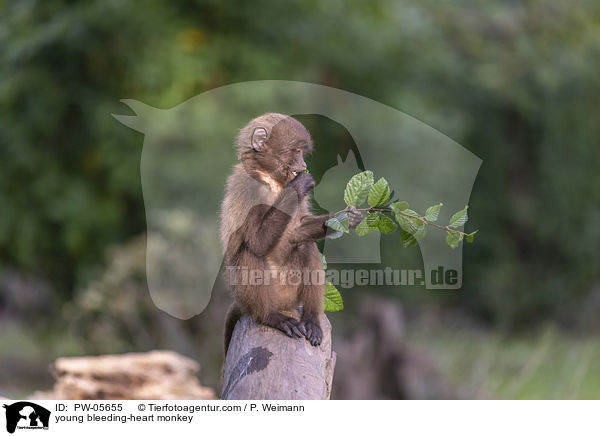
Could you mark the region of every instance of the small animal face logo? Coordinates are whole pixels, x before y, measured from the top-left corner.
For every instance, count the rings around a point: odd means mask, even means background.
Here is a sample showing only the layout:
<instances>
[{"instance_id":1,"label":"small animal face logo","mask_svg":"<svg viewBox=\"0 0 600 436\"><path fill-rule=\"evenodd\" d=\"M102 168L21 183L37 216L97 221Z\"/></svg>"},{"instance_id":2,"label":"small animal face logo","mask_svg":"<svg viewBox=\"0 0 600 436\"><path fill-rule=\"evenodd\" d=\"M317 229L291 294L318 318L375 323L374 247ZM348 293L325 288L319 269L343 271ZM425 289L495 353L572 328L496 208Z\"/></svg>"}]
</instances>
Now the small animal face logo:
<instances>
[{"instance_id":1,"label":"small animal face logo","mask_svg":"<svg viewBox=\"0 0 600 436\"><path fill-rule=\"evenodd\" d=\"M14 433L16 429L48 429L51 412L43 407L31 402L22 401L8 405L4 405L6 417L6 429L8 433Z\"/></svg>"}]
</instances>

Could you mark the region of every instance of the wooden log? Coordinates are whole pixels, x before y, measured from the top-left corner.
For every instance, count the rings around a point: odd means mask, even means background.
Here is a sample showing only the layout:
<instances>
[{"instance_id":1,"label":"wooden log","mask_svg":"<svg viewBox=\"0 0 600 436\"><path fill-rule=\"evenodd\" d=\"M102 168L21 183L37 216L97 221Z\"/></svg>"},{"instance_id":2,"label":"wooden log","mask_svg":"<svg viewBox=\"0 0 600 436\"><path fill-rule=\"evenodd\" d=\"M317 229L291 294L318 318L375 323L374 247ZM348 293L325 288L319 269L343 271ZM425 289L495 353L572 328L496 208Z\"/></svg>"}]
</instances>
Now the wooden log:
<instances>
[{"instance_id":1,"label":"wooden log","mask_svg":"<svg viewBox=\"0 0 600 436\"><path fill-rule=\"evenodd\" d=\"M331 326L324 313L320 318L320 323L323 330L323 340L320 346L314 347L304 338L290 338L275 329L254 323L250 316L244 316L235 327L224 367L224 378L222 399L247 400L327 399L330 397L336 355L331 349Z\"/></svg>"},{"instance_id":2,"label":"wooden log","mask_svg":"<svg viewBox=\"0 0 600 436\"><path fill-rule=\"evenodd\" d=\"M131 399L216 399L214 391L210 388L201 386L196 376L199 369L198 363L173 351L156 350L142 353L130 353L119 355L110 355L60 358L55 361L53 371L56 381L52 392L36 392L32 398L37 399L66 399L70 400Z\"/></svg>"}]
</instances>

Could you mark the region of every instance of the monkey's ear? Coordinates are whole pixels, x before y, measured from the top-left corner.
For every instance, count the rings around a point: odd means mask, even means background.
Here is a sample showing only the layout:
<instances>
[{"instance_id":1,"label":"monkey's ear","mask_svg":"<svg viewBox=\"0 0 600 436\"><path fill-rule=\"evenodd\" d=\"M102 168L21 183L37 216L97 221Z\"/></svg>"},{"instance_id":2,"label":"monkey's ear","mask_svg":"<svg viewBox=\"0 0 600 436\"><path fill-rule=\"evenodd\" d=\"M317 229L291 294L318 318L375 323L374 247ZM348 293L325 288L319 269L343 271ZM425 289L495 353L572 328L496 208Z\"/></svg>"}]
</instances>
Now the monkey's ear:
<instances>
[{"instance_id":1,"label":"monkey's ear","mask_svg":"<svg viewBox=\"0 0 600 436\"><path fill-rule=\"evenodd\" d=\"M267 129L261 127L257 127L253 132L251 140L251 143L254 150L259 151L263 150L268 137Z\"/></svg>"}]
</instances>

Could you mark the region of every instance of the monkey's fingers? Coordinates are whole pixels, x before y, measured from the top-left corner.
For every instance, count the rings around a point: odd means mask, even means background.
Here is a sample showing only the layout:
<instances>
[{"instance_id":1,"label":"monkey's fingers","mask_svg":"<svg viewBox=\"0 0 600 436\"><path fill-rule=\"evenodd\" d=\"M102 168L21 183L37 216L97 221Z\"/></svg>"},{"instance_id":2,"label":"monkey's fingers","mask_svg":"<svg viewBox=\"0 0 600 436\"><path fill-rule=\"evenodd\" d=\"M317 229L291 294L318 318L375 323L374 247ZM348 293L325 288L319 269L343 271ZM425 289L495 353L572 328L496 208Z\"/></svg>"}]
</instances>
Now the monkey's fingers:
<instances>
[{"instance_id":1,"label":"monkey's fingers","mask_svg":"<svg viewBox=\"0 0 600 436\"><path fill-rule=\"evenodd\" d=\"M359 225L362 221L364 218L363 214L360 212L356 213L358 214L349 215L349 225L352 229L353 228Z\"/></svg>"},{"instance_id":2,"label":"monkey's fingers","mask_svg":"<svg viewBox=\"0 0 600 436\"><path fill-rule=\"evenodd\" d=\"M322 333L321 329L317 325L317 329L313 329L313 333L309 341L310 341L311 345L316 346L320 345L322 340Z\"/></svg>"},{"instance_id":3,"label":"monkey's fingers","mask_svg":"<svg viewBox=\"0 0 600 436\"><path fill-rule=\"evenodd\" d=\"M319 336L316 335L312 337L310 341L311 345L315 346L319 346L321 343L322 338Z\"/></svg>"},{"instance_id":4,"label":"monkey's fingers","mask_svg":"<svg viewBox=\"0 0 600 436\"><path fill-rule=\"evenodd\" d=\"M281 331L289 337L304 337L300 329L300 323L293 318L289 317L284 317L280 315L276 321L271 323L271 326Z\"/></svg>"},{"instance_id":5,"label":"monkey's fingers","mask_svg":"<svg viewBox=\"0 0 600 436\"><path fill-rule=\"evenodd\" d=\"M349 224L351 228L358 226L365 216L363 211L359 211L355 206L349 206L347 209Z\"/></svg>"},{"instance_id":6,"label":"monkey's fingers","mask_svg":"<svg viewBox=\"0 0 600 436\"><path fill-rule=\"evenodd\" d=\"M298 328L301 332L303 336L306 336L307 334L306 328L304 324L305 323L301 323L303 322L299 323Z\"/></svg>"},{"instance_id":7,"label":"monkey's fingers","mask_svg":"<svg viewBox=\"0 0 600 436\"><path fill-rule=\"evenodd\" d=\"M287 323L283 322L282 322L278 324L276 328L285 334L289 337L293 337L294 335L290 327Z\"/></svg>"},{"instance_id":8,"label":"monkey's fingers","mask_svg":"<svg viewBox=\"0 0 600 436\"><path fill-rule=\"evenodd\" d=\"M305 327L306 334L305 335L306 339L310 342L310 340L312 336L312 329L310 324L306 324Z\"/></svg>"},{"instance_id":9,"label":"monkey's fingers","mask_svg":"<svg viewBox=\"0 0 600 436\"><path fill-rule=\"evenodd\" d=\"M302 324L300 322L293 318L289 318L285 320L289 325L291 330L296 337L302 337L304 336L301 329Z\"/></svg>"},{"instance_id":10,"label":"monkey's fingers","mask_svg":"<svg viewBox=\"0 0 600 436\"><path fill-rule=\"evenodd\" d=\"M306 333L305 337L313 346L317 346L321 344L322 338L322 331L319 325L312 321L306 321L305 323Z\"/></svg>"},{"instance_id":11,"label":"monkey's fingers","mask_svg":"<svg viewBox=\"0 0 600 436\"><path fill-rule=\"evenodd\" d=\"M292 325L292 327L291 328L295 336L299 338L304 337L304 336L301 331L299 327L301 326Z\"/></svg>"}]
</instances>

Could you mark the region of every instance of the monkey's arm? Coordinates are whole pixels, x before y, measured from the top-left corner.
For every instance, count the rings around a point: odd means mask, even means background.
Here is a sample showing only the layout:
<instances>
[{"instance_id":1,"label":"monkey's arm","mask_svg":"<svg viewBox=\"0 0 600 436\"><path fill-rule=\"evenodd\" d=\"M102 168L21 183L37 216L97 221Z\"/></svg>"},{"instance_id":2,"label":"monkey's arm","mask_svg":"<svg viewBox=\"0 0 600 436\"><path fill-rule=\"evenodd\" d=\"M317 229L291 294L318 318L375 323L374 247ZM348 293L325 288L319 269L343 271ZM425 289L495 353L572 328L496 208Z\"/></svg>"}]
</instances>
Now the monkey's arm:
<instances>
[{"instance_id":1,"label":"monkey's arm","mask_svg":"<svg viewBox=\"0 0 600 436\"><path fill-rule=\"evenodd\" d=\"M326 238L324 237L336 231L326 226L325 223L331 216L327 214L318 216L308 215L303 216L300 221L300 225L296 228L291 237L291 242L296 243L315 241ZM354 228L362 221L364 214L356 209L356 208L352 206L348 208L349 227Z\"/></svg>"},{"instance_id":2,"label":"monkey's arm","mask_svg":"<svg viewBox=\"0 0 600 436\"><path fill-rule=\"evenodd\" d=\"M264 257L272 250L280 239L291 219L291 214L293 214L298 206L298 199L294 191L280 195L273 206L265 205L258 205L253 207L249 212L242 230L243 236L243 242L250 251L255 255L259 257Z\"/></svg>"},{"instance_id":3,"label":"monkey's arm","mask_svg":"<svg viewBox=\"0 0 600 436\"><path fill-rule=\"evenodd\" d=\"M303 216L300 220L300 224L296 227L291 235L290 241L293 243L297 243L315 241L325 238L329 228L324 224L331 216L327 214L318 216L308 215Z\"/></svg>"}]
</instances>

